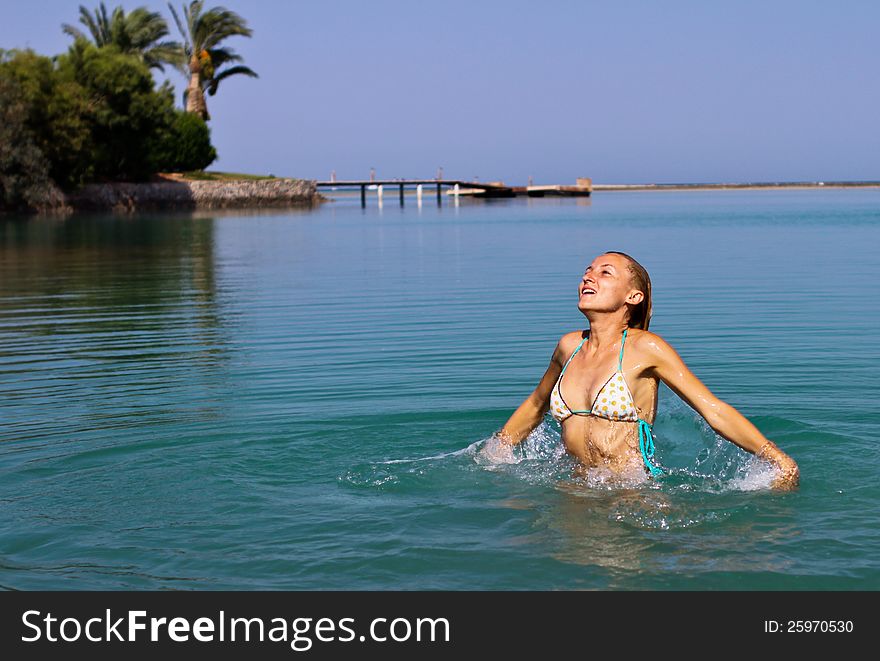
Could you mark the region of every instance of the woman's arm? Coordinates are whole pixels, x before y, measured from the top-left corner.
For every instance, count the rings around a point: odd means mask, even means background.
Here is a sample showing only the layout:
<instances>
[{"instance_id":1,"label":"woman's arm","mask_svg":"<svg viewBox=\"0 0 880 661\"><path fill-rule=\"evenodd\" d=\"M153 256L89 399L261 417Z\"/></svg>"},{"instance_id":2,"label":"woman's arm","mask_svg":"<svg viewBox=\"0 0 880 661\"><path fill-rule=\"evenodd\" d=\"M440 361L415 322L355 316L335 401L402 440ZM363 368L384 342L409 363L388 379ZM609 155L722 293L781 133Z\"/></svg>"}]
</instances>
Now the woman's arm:
<instances>
[{"instance_id":1,"label":"woman's arm","mask_svg":"<svg viewBox=\"0 0 880 661\"><path fill-rule=\"evenodd\" d=\"M654 333L646 332L640 343L642 349L650 358L655 374L689 405L701 415L715 432L743 449L771 462L782 472L772 483L773 488L791 488L799 485L799 469L796 462L765 436L745 417L733 407L717 398L689 369L675 350L664 340Z\"/></svg>"},{"instance_id":2,"label":"woman's arm","mask_svg":"<svg viewBox=\"0 0 880 661\"><path fill-rule=\"evenodd\" d=\"M559 340L549 365L541 380L533 392L526 398L500 430L492 436L509 445L515 445L523 441L542 421L550 406L550 396L564 364L565 356L563 345L567 346L566 335Z\"/></svg>"}]
</instances>

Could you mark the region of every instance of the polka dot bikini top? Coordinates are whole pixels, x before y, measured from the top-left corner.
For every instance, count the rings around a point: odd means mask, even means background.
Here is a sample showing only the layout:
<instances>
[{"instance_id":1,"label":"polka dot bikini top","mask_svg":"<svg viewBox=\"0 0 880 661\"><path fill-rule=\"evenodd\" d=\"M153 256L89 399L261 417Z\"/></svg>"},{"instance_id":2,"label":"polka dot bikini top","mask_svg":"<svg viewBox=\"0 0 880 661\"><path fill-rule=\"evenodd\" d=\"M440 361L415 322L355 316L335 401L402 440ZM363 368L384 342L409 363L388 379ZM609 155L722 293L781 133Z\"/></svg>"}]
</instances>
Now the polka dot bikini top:
<instances>
[{"instance_id":1,"label":"polka dot bikini top","mask_svg":"<svg viewBox=\"0 0 880 661\"><path fill-rule=\"evenodd\" d=\"M622 370L622 362L627 329L624 329L622 337L618 369L606 382L600 390L589 410L571 410L562 397L560 390L561 382L568 364L581 348L587 337L583 338L578 346L567 360L551 394L550 405L551 414L561 424L573 414L601 417L614 421L633 421L639 423L639 431L640 447L645 464L652 474L658 474L663 472L648 460L654 455L653 432L651 424L639 417L632 395L625 380Z\"/></svg>"}]
</instances>

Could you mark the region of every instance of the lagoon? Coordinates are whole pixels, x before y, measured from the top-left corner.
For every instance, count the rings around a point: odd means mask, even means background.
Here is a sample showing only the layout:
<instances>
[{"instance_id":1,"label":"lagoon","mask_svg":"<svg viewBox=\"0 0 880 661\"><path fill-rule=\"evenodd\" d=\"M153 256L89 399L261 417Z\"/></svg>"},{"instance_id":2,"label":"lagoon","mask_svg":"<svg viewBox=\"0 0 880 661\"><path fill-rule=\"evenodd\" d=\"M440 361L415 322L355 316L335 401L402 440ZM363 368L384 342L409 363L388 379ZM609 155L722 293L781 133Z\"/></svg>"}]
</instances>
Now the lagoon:
<instances>
[{"instance_id":1,"label":"lagoon","mask_svg":"<svg viewBox=\"0 0 880 661\"><path fill-rule=\"evenodd\" d=\"M592 199L524 199L408 204L340 199L313 209L252 213L183 213L0 219L0 587L22 589L879 589L880 539L878 332L880 190L773 190L597 193ZM712 392L738 409L800 464L802 486L795 492L772 492L761 464L713 432L695 412L662 385L655 429L658 461L673 472L655 488L620 490L572 483L555 422L548 415L513 465L488 462L479 450L537 384L562 333L586 327L577 307L577 285L585 264L604 250L622 250L646 265L655 286L651 330L665 337Z\"/></svg>"}]
</instances>

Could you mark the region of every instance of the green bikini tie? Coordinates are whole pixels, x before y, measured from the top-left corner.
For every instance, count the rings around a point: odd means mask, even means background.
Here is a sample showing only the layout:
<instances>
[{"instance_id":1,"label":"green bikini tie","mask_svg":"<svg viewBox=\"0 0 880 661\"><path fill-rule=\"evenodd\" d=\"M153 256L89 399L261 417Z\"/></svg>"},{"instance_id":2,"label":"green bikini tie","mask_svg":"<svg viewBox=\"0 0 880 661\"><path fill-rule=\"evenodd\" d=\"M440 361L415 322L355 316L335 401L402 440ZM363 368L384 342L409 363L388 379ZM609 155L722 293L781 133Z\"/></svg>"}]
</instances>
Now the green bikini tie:
<instances>
[{"instance_id":1,"label":"green bikini tie","mask_svg":"<svg viewBox=\"0 0 880 661\"><path fill-rule=\"evenodd\" d=\"M639 425L639 438L640 448L645 464L653 475L661 475L665 471L654 465L648 460L654 456L654 446L652 432L652 425L646 421L640 418L638 421Z\"/></svg>"},{"instance_id":2,"label":"green bikini tie","mask_svg":"<svg viewBox=\"0 0 880 661\"><path fill-rule=\"evenodd\" d=\"M639 441L641 453L645 464L653 475L662 475L664 471L651 463L649 459L654 456L654 446L652 430L652 425L645 420L639 418ZM619 365L618 370L622 373L622 361L626 336L628 329L624 329L619 358Z\"/></svg>"}]
</instances>

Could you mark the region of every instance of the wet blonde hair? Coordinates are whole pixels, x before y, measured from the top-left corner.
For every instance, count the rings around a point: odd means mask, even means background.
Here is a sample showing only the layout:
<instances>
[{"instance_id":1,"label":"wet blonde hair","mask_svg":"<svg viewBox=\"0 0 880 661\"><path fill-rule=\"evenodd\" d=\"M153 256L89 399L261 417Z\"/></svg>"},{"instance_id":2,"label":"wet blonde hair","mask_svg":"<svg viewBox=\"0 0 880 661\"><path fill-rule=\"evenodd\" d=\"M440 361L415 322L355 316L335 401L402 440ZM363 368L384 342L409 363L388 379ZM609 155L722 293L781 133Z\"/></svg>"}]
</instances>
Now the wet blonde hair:
<instances>
[{"instance_id":1,"label":"wet blonde hair","mask_svg":"<svg viewBox=\"0 0 880 661\"><path fill-rule=\"evenodd\" d=\"M606 251L606 254L619 254L627 259L633 287L643 292L644 296L643 301L636 305L628 305L630 311L629 318L627 323L628 327L647 330L652 316L652 293L650 276L645 268L631 256L625 253L617 251Z\"/></svg>"}]
</instances>

